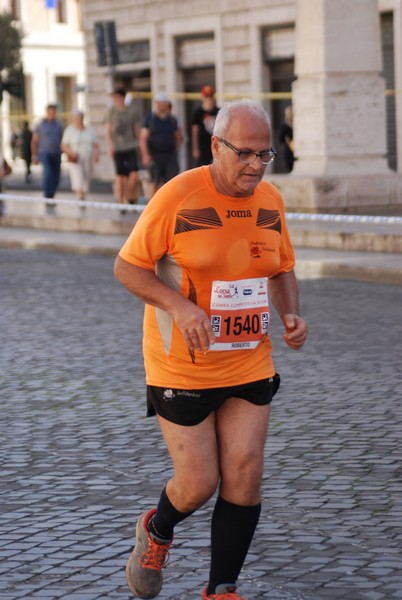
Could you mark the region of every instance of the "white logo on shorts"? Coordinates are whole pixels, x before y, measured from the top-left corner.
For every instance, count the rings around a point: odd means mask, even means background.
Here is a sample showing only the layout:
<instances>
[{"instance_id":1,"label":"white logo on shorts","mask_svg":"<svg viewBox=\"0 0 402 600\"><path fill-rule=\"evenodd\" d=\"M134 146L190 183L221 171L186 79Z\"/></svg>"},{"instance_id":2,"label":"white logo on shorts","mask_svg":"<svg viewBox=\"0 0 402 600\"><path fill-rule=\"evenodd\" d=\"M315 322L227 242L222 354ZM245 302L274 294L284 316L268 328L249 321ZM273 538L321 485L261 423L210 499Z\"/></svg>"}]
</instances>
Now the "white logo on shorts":
<instances>
[{"instance_id":1,"label":"white logo on shorts","mask_svg":"<svg viewBox=\"0 0 402 600\"><path fill-rule=\"evenodd\" d=\"M165 389L163 393L163 400L170 400L174 398L175 396L175 395L172 389Z\"/></svg>"}]
</instances>

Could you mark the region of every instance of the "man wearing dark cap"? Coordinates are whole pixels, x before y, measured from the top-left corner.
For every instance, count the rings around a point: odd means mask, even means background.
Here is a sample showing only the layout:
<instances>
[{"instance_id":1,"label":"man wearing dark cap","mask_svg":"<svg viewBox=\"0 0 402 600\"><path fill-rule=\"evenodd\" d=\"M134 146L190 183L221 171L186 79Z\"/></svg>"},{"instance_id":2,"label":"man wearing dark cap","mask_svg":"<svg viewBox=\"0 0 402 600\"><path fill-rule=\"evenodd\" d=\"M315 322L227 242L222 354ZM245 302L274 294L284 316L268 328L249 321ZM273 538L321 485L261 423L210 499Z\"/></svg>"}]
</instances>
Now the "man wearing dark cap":
<instances>
[{"instance_id":1,"label":"man wearing dark cap","mask_svg":"<svg viewBox=\"0 0 402 600\"><path fill-rule=\"evenodd\" d=\"M49 199L53 198L59 186L61 169L61 148L60 146L63 133L63 126L57 119L57 104L48 104L46 108L46 116L35 128L32 136L31 147L33 164L41 163L43 167L43 179L42 183L44 196Z\"/></svg>"},{"instance_id":2,"label":"man wearing dark cap","mask_svg":"<svg viewBox=\"0 0 402 600\"><path fill-rule=\"evenodd\" d=\"M137 201L138 162L137 159L137 148L139 136L139 118L133 104L126 105L125 101L126 93L125 88L117 87L112 94L113 104L108 113L106 119L106 137L108 154L113 158L116 173L115 186L115 192L118 202L122 204L133 203Z\"/></svg>"},{"instance_id":3,"label":"man wearing dark cap","mask_svg":"<svg viewBox=\"0 0 402 600\"><path fill-rule=\"evenodd\" d=\"M219 110L216 104L215 97L215 91L214 87L210 85L206 85L201 88L201 104L193 111L192 118L192 155L197 166L207 165L211 163L212 159L211 146L211 138L215 122L216 116Z\"/></svg>"}]
</instances>

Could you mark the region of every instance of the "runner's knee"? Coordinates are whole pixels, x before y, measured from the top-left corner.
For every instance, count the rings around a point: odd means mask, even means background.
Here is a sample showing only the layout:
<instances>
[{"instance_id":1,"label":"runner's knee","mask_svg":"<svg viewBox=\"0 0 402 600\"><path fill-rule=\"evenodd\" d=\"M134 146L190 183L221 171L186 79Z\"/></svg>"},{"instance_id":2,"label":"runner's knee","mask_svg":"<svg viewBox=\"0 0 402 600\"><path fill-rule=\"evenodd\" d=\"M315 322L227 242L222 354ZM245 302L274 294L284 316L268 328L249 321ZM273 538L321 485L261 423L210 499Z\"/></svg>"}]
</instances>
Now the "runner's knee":
<instances>
[{"instance_id":1,"label":"runner's knee","mask_svg":"<svg viewBox=\"0 0 402 600\"><path fill-rule=\"evenodd\" d=\"M215 492L218 486L219 479L218 475L212 474L205 474L198 476L195 472L193 476L180 480L180 482L174 477L174 481L176 489L186 504L189 510L194 510L205 504Z\"/></svg>"}]
</instances>

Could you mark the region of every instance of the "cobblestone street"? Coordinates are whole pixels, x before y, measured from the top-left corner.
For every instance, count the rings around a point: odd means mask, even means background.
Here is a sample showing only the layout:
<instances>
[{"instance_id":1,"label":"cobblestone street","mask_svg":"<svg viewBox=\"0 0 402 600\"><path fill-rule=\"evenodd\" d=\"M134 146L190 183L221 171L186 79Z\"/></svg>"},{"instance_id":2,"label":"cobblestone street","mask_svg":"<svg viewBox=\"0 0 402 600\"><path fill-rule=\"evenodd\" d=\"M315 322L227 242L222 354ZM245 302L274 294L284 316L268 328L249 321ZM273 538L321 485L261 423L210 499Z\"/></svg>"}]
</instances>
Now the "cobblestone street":
<instances>
[{"instance_id":1,"label":"cobblestone street","mask_svg":"<svg viewBox=\"0 0 402 600\"><path fill-rule=\"evenodd\" d=\"M0 600L42 599L85 600L128 600L132 597L125 583L124 567L134 540L134 523L141 512L154 504L171 469L155 419L145 419L144 385L141 345L143 306L113 279L113 257L5 249L0 250L1 325L0 518ZM276 367L282 378L281 389L275 399L266 456L261 519L239 583L239 593L250 600L402 600L402 410L401 405L402 287L350 281L308 280L300 282L302 310L310 325L310 338L302 352L289 351L281 340L282 328L275 314L272 323ZM160 600L199 600L208 574L211 502L178 526Z\"/></svg>"}]
</instances>

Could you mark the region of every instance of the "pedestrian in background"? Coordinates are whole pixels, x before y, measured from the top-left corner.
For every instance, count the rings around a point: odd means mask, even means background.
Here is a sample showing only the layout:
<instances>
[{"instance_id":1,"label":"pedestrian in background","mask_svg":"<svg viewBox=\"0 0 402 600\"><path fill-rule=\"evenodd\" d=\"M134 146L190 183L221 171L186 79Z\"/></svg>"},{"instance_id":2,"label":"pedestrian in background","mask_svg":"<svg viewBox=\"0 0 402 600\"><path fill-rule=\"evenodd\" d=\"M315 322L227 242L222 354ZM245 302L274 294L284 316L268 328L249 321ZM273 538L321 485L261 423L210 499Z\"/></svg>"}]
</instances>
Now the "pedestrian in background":
<instances>
[{"instance_id":1,"label":"pedestrian in background","mask_svg":"<svg viewBox=\"0 0 402 600\"><path fill-rule=\"evenodd\" d=\"M86 127L84 120L84 113L78 109L73 115L73 122L66 129L63 134L61 145L61 149L67 156L69 163L69 167L71 186L76 195L78 200L84 201L89 190L90 183L92 176L94 163L99 160L99 147L95 130L91 127Z\"/></svg>"},{"instance_id":2,"label":"pedestrian in background","mask_svg":"<svg viewBox=\"0 0 402 600\"><path fill-rule=\"evenodd\" d=\"M283 201L278 189L263 179L266 167L277 154L271 146L271 129L268 117L258 102L240 101L223 106L217 117L212 138L213 164L185 171L161 188L145 209L115 261L115 275L126 288L145 302L143 351L146 372L148 415L157 414L160 427L173 463L174 473L161 493L157 507L148 509L140 515L136 528L136 545L127 563L126 574L130 590L141 598L155 598L162 588L162 568L166 564L175 526L192 514L218 491L211 524L211 559L209 581L202 593L203 600L242 600L236 591L236 584L258 522L261 508L261 482L271 402L278 386L269 334L270 302L276 308L284 328L283 341L292 349L299 350L307 338L307 324L299 314L298 288L294 272L295 259L286 223Z\"/></svg>"},{"instance_id":3,"label":"pedestrian in background","mask_svg":"<svg viewBox=\"0 0 402 600\"><path fill-rule=\"evenodd\" d=\"M13 162L15 162L18 155L18 144L19 134L17 129L15 125L12 124L11 127L10 144L12 159Z\"/></svg>"},{"instance_id":4,"label":"pedestrian in background","mask_svg":"<svg viewBox=\"0 0 402 600\"><path fill-rule=\"evenodd\" d=\"M192 154L197 166L206 165L210 164L212 160L211 143L211 139L216 117L219 111L219 107L216 104L214 87L209 85L201 87L201 96L202 100L200 105L193 111L192 118L191 138L192 142Z\"/></svg>"},{"instance_id":5,"label":"pedestrian in background","mask_svg":"<svg viewBox=\"0 0 402 600\"><path fill-rule=\"evenodd\" d=\"M157 93L154 99L154 107L153 111L147 114L144 119L141 127L140 138L140 148L144 167L148 168L150 173L149 198L165 183L175 177L179 172L178 151L183 139L182 132L178 125L177 118L171 114L172 106L171 101L167 95L163 93Z\"/></svg>"},{"instance_id":6,"label":"pedestrian in background","mask_svg":"<svg viewBox=\"0 0 402 600\"><path fill-rule=\"evenodd\" d=\"M292 172L295 160L294 155L293 128L293 113L292 108L290 105L285 108L284 117L284 121L280 128L279 135L279 141L283 144L284 150L284 160L287 172Z\"/></svg>"},{"instance_id":7,"label":"pedestrian in background","mask_svg":"<svg viewBox=\"0 0 402 600\"><path fill-rule=\"evenodd\" d=\"M24 121L22 130L20 134L22 159L24 160L26 172L25 173L25 180L28 184L31 180L31 173L32 153L31 149L32 139L32 132L27 121Z\"/></svg>"},{"instance_id":8,"label":"pedestrian in background","mask_svg":"<svg viewBox=\"0 0 402 600\"><path fill-rule=\"evenodd\" d=\"M139 118L133 103L125 104L126 92L124 88L118 86L112 94L113 105L108 112L106 119L106 135L107 149L109 156L113 158L116 175L115 180L115 193L119 204L136 203L138 192L137 184L138 180L138 166L137 151L140 127L139 126Z\"/></svg>"},{"instance_id":9,"label":"pedestrian in background","mask_svg":"<svg viewBox=\"0 0 402 600\"><path fill-rule=\"evenodd\" d=\"M33 164L41 163L43 167L43 178L42 183L44 196L49 199L53 198L58 188L60 182L61 168L61 148L60 146L63 133L63 125L57 119L57 104L49 104L46 109L46 116L34 129L31 143L32 159Z\"/></svg>"}]
</instances>

